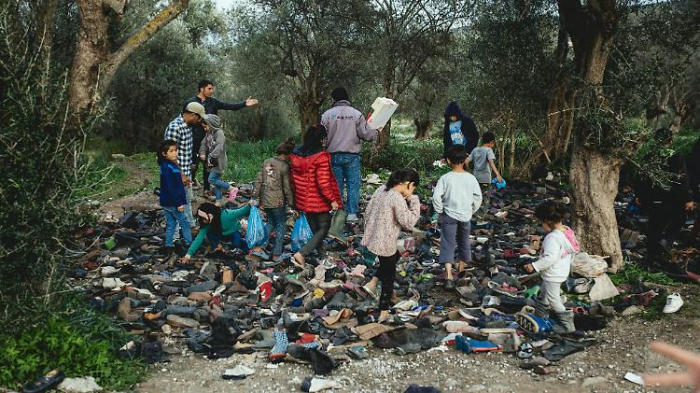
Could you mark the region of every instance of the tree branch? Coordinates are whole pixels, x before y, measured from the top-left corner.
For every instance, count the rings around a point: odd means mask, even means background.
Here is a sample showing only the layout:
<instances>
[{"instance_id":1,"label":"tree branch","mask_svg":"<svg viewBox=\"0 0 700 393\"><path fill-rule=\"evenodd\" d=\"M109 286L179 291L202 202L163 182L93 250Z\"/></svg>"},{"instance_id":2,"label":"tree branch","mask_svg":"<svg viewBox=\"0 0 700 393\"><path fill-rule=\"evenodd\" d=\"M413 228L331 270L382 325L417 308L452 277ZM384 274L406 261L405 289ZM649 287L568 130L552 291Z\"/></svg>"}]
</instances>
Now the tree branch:
<instances>
[{"instance_id":1,"label":"tree branch","mask_svg":"<svg viewBox=\"0 0 700 393\"><path fill-rule=\"evenodd\" d=\"M109 55L103 66L103 77L101 85L99 87L99 93L102 97L109 87L116 72L123 62L128 58L139 48L165 26L186 10L189 4L190 0L172 0L168 6L157 14L138 31L126 40L117 51ZM113 1L118 2L118 0Z\"/></svg>"}]
</instances>

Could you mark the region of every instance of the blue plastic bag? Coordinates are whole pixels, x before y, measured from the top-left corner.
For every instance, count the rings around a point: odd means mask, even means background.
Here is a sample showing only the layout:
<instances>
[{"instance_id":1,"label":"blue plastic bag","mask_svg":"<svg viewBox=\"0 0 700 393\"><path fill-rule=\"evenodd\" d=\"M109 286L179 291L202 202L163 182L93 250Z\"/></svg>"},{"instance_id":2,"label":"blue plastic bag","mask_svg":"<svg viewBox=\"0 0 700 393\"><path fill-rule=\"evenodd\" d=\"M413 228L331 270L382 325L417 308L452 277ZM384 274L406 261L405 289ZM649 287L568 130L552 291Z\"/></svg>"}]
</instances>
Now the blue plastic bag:
<instances>
[{"instance_id":1,"label":"blue plastic bag","mask_svg":"<svg viewBox=\"0 0 700 393\"><path fill-rule=\"evenodd\" d=\"M494 179L493 177L492 182L497 188L498 189L502 189L506 187L506 183L505 179L502 179L501 183L500 181L499 183L495 177Z\"/></svg>"},{"instance_id":2,"label":"blue plastic bag","mask_svg":"<svg viewBox=\"0 0 700 393\"><path fill-rule=\"evenodd\" d=\"M297 252L313 237L313 233L304 214L302 214L295 222L291 237L291 248L293 252Z\"/></svg>"},{"instance_id":3,"label":"blue plastic bag","mask_svg":"<svg viewBox=\"0 0 700 393\"><path fill-rule=\"evenodd\" d=\"M267 229L262 219L261 213L257 207L253 206L248 218L248 226L246 234L246 241L248 248L265 246L268 241L268 236Z\"/></svg>"}]
</instances>

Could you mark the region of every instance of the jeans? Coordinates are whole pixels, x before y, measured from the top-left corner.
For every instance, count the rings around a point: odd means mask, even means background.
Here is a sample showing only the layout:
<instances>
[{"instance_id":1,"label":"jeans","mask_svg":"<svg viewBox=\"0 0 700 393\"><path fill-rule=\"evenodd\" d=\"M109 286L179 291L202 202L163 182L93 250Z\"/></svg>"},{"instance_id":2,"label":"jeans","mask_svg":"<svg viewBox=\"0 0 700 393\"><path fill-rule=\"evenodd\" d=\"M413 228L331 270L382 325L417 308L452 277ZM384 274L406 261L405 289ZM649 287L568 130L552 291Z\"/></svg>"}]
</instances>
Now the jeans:
<instances>
[{"instance_id":1,"label":"jeans","mask_svg":"<svg viewBox=\"0 0 700 393\"><path fill-rule=\"evenodd\" d=\"M185 212L184 212L190 223L191 227L195 226L195 222L192 211L192 202L194 198L192 184L188 185L190 186L185 186L186 194L186 199L187 203L185 206Z\"/></svg>"},{"instance_id":2,"label":"jeans","mask_svg":"<svg viewBox=\"0 0 700 393\"><path fill-rule=\"evenodd\" d=\"M230 241L233 247L239 249L245 253L249 251L245 240L242 235L239 231L236 231L232 234L223 239ZM210 229L207 233L207 238L209 241L212 248L215 249L219 244L222 240L223 236L222 235L213 233L213 230Z\"/></svg>"},{"instance_id":3,"label":"jeans","mask_svg":"<svg viewBox=\"0 0 700 393\"><path fill-rule=\"evenodd\" d=\"M301 255L305 256L309 254L315 249L323 259L325 256L325 252L323 240L325 239L330 228L331 220L331 214L327 212L323 212L321 213L306 213L306 218L313 233L313 237L298 251Z\"/></svg>"},{"instance_id":4,"label":"jeans","mask_svg":"<svg viewBox=\"0 0 700 393\"><path fill-rule=\"evenodd\" d=\"M273 251L273 255L278 256L282 254L286 229L286 220L287 218L285 206L277 208L272 208L264 209L267 217L267 227L268 233L272 233L273 228L276 234Z\"/></svg>"},{"instance_id":5,"label":"jeans","mask_svg":"<svg viewBox=\"0 0 700 393\"><path fill-rule=\"evenodd\" d=\"M221 173L216 172L212 171L213 172L209 172L209 182L214 188L216 200L222 199L222 190L227 190L230 188L230 184L222 180L221 179Z\"/></svg>"},{"instance_id":6,"label":"jeans","mask_svg":"<svg viewBox=\"0 0 700 393\"><path fill-rule=\"evenodd\" d=\"M187 247L192 243L192 238L190 226L190 222L189 222L185 212L179 212L176 207L163 207L163 209L166 221L165 244L166 247L173 247L174 237L178 224L182 230L183 236Z\"/></svg>"},{"instance_id":7,"label":"jeans","mask_svg":"<svg viewBox=\"0 0 700 393\"><path fill-rule=\"evenodd\" d=\"M457 251L457 256L459 260L466 262L471 262L471 247L469 238L470 232L470 222L462 222L455 219L444 213L441 213L441 229L440 250L439 263L455 263L455 248Z\"/></svg>"},{"instance_id":8,"label":"jeans","mask_svg":"<svg viewBox=\"0 0 700 393\"><path fill-rule=\"evenodd\" d=\"M396 268L400 255L397 253L392 256L387 257L383 256L379 256L378 278L381 284L381 292L379 302L379 306L380 310L388 310L391 306L391 300L394 288L394 284L396 273Z\"/></svg>"},{"instance_id":9,"label":"jeans","mask_svg":"<svg viewBox=\"0 0 700 393\"><path fill-rule=\"evenodd\" d=\"M333 153L331 160L331 164L334 175L338 183L341 198L344 198L344 192L347 185L347 197L342 201L348 214L357 214L359 210L359 204L361 181L361 160L359 154L339 153Z\"/></svg>"}]
</instances>

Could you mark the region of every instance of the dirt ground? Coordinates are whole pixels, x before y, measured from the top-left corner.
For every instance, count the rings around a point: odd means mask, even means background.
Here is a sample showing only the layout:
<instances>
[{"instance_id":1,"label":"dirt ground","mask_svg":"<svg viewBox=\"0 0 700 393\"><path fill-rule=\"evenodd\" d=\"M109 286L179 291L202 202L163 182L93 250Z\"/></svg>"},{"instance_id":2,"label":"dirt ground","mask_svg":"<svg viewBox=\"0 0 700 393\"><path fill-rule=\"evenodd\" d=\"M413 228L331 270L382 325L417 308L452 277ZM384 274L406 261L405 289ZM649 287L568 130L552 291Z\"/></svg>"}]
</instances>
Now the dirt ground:
<instances>
[{"instance_id":1,"label":"dirt ground","mask_svg":"<svg viewBox=\"0 0 700 393\"><path fill-rule=\"evenodd\" d=\"M600 342L582 352L568 356L557 364L557 374L541 376L519 367L521 361L511 354L492 354L470 355L449 347L446 351L434 350L401 357L389 351L371 348L369 360L346 362L326 377L340 383L343 388L332 390L338 392L403 392L411 384L436 387L444 391L467 392L596 392L684 392L689 388L645 388L624 380L625 373L666 372L681 370L678 365L659 355L650 352L647 347L649 342L659 339L692 350L700 349L700 338L697 333L700 326L695 300L700 292L700 288L693 286L676 287L688 301L687 307L677 314L663 317L656 321L647 321L640 316L616 317L606 329L590 334ZM309 365L282 363L275 368L269 368L265 355L233 355L230 359L210 360L186 351L181 355L173 355L170 362L154 366L149 379L136 387L139 392L185 393L238 390L242 392L299 392L303 378L314 375ZM253 368L256 372L245 380L229 381L221 379L221 373L240 364Z\"/></svg>"},{"instance_id":2,"label":"dirt ground","mask_svg":"<svg viewBox=\"0 0 700 393\"><path fill-rule=\"evenodd\" d=\"M648 350L648 344L654 340L661 340L695 351L700 350L700 338L697 333L700 328L700 287L691 284L668 288L669 292L679 291L687 303L678 314L663 316L660 320L648 321L638 315L627 317L617 316L605 330L590 333L599 343L564 359L556 365L557 373L544 376L519 368L521 361L512 354L466 354L452 348L402 356L381 349L369 348L370 359L343 363L326 378L339 382L343 388L331 390L337 392L404 392L410 384L436 387L443 391L466 392L607 392L686 392L690 388L652 388L635 385L623 379L626 373L669 372L681 370L675 363ZM171 355L171 362L152 366L148 379L135 387L138 392L188 393L237 390L241 392L298 392L303 378L314 375L310 365L287 363L268 365L266 353L247 355L234 355L228 359L210 360L187 350L180 340L172 340L171 344L183 352L178 355ZM119 219L126 210L157 207L157 198L151 193L145 191L102 204L98 212L105 218ZM227 381L220 378L224 371L240 364L253 368L256 372L245 380Z\"/></svg>"}]
</instances>

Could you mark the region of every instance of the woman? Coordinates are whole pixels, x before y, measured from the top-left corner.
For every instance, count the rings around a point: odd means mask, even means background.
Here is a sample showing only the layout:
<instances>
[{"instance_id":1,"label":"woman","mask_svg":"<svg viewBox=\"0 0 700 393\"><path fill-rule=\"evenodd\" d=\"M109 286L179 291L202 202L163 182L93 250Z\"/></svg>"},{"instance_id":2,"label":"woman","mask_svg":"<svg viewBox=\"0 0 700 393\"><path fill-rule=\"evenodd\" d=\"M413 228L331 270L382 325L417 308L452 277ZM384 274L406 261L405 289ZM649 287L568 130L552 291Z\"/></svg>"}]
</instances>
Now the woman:
<instances>
[{"instance_id":1,"label":"woman","mask_svg":"<svg viewBox=\"0 0 700 393\"><path fill-rule=\"evenodd\" d=\"M251 206L255 203L251 198L250 203L243 207L238 209L223 209L216 205L211 203L203 203L196 212L196 216L200 224L200 230L183 259L183 263L188 263L193 255L194 255L202 244L207 237L213 249L224 250L220 243L222 239L228 238L234 247L238 248L247 253L247 246L240 232L241 226L239 220L249 215Z\"/></svg>"},{"instance_id":2,"label":"woman","mask_svg":"<svg viewBox=\"0 0 700 393\"><path fill-rule=\"evenodd\" d=\"M293 257L293 263L301 268L305 265L307 256L315 249L321 257L325 257L323 243L331 224L331 212L342 208L342 203L338 186L330 166L331 156L324 148L327 141L327 131L323 125L317 124L309 127L304 136L303 144L295 148L290 156L292 178L295 191L295 200L296 210L304 212L314 235Z\"/></svg>"}]
</instances>

